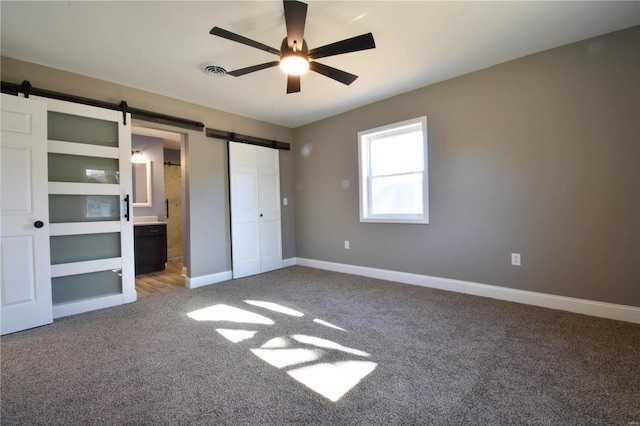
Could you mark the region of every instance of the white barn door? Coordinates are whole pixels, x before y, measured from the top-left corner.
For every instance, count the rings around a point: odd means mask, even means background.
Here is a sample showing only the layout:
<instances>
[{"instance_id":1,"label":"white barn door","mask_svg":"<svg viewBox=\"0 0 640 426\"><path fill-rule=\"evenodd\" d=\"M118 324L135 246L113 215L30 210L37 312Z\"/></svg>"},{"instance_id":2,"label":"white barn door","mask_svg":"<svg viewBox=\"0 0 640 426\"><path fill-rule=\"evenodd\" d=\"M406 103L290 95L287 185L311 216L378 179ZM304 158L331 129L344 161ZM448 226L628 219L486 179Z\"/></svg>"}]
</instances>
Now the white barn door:
<instances>
[{"instance_id":1,"label":"white barn door","mask_svg":"<svg viewBox=\"0 0 640 426\"><path fill-rule=\"evenodd\" d=\"M130 114L124 125L122 112L46 98L47 114L48 187L51 259L51 287L54 318L58 318L135 301L137 297L135 287L133 230L131 202L132 184Z\"/></svg>"},{"instance_id":2,"label":"white barn door","mask_svg":"<svg viewBox=\"0 0 640 426\"><path fill-rule=\"evenodd\" d=\"M47 107L45 103L3 94L1 113L0 168L0 318L1 335L52 323L53 319L50 262L47 179Z\"/></svg>"},{"instance_id":3,"label":"white barn door","mask_svg":"<svg viewBox=\"0 0 640 426\"><path fill-rule=\"evenodd\" d=\"M239 278L282 268L281 218L280 201L279 159L278 151L274 149L233 142L229 142L229 165L231 208L231 226L233 278Z\"/></svg>"}]
</instances>

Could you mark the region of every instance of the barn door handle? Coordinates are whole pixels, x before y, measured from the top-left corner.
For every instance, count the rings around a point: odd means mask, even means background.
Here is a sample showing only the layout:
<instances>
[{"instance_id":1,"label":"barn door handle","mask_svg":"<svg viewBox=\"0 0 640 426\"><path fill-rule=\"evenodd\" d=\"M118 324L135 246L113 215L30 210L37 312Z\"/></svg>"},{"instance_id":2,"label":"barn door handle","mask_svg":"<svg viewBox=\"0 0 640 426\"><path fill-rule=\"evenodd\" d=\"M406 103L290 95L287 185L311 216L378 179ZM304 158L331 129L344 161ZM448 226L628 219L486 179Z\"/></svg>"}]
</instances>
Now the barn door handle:
<instances>
[{"instance_id":1,"label":"barn door handle","mask_svg":"<svg viewBox=\"0 0 640 426\"><path fill-rule=\"evenodd\" d=\"M124 200L126 204L126 211L124 217L128 220L126 221L130 221L130 198L129 194L127 194L124 199Z\"/></svg>"},{"instance_id":2,"label":"barn door handle","mask_svg":"<svg viewBox=\"0 0 640 426\"><path fill-rule=\"evenodd\" d=\"M169 200L167 199L165 200L166 212L166 218L169 218Z\"/></svg>"},{"instance_id":3,"label":"barn door handle","mask_svg":"<svg viewBox=\"0 0 640 426\"><path fill-rule=\"evenodd\" d=\"M39 220L34 222L34 227L39 229L43 227L44 225L45 224L41 221Z\"/></svg>"}]
</instances>

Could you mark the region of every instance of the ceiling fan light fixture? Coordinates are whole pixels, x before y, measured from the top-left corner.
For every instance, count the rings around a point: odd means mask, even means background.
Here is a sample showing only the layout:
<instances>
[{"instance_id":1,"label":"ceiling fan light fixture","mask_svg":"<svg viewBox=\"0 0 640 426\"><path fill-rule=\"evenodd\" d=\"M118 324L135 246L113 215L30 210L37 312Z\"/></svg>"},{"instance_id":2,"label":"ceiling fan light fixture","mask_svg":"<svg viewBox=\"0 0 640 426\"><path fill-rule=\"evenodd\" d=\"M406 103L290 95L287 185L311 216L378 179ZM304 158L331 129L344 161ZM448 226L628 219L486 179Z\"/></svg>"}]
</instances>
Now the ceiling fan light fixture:
<instances>
[{"instance_id":1,"label":"ceiling fan light fixture","mask_svg":"<svg viewBox=\"0 0 640 426\"><path fill-rule=\"evenodd\" d=\"M291 51L282 55L279 65L282 71L288 75L301 75L308 71L309 67L309 61L306 55L301 52L297 51Z\"/></svg>"},{"instance_id":2,"label":"ceiling fan light fixture","mask_svg":"<svg viewBox=\"0 0 640 426\"><path fill-rule=\"evenodd\" d=\"M300 76L309 70L327 77L348 86L359 77L316 61L317 59L375 48L375 42L371 32L332 43L309 50L304 38L307 10L307 4L297 0L283 0L286 34L279 50L251 39L217 27L211 29L210 34L279 56L279 60L264 63L238 69L228 72L232 77L238 77L258 71L278 66L287 76L287 94L300 92Z\"/></svg>"}]
</instances>

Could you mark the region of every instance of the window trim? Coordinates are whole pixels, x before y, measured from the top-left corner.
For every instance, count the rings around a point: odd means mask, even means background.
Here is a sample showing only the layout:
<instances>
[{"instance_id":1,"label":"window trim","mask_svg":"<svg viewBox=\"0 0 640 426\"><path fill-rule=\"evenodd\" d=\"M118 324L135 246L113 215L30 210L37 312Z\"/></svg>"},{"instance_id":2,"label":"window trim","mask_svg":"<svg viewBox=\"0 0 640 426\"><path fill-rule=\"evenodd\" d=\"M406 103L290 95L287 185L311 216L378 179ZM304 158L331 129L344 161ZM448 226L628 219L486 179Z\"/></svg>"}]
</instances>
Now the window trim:
<instances>
[{"instance_id":1,"label":"window trim","mask_svg":"<svg viewBox=\"0 0 640 426\"><path fill-rule=\"evenodd\" d=\"M423 116L358 132L359 201L360 223L390 223L429 224L429 183L427 117ZM372 177L369 172L371 168L369 150L369 144L372 137L401 131L419 125L422 132L423 140L423 168L421 172L422 176L422 214L376 214L370 213L371 207L371 199L370 195ZM400 174L416 174L417 170Z\"/></svg>"}]
</instances>

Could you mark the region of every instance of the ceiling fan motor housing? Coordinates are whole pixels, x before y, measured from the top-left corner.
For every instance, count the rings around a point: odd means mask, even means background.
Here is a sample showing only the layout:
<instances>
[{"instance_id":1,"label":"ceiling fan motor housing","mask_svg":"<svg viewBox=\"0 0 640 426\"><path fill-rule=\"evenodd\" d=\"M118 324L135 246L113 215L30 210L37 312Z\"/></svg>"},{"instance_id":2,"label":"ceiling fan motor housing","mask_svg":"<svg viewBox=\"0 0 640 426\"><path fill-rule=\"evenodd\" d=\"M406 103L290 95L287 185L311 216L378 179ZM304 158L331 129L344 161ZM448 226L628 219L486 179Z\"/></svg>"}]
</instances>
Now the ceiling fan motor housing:
<instances>
[{"instance_id":1,"label":"ceiling fan motor housing","mask_svg":"<svg viewBox=\"0 0 640 426\"><path fill-rule=\"evenodd\" d=\"M285 53L297 51L297 52L301 52L305 57L308 56L308 48L307 44L305 40L302 41L302 46L298 45L297 40L295 45L298 48L294 49L293 47L289 47L288 43L288 39L285 37L282 42L280 50L284 56Z\"/></svg>"}]
</instances>

